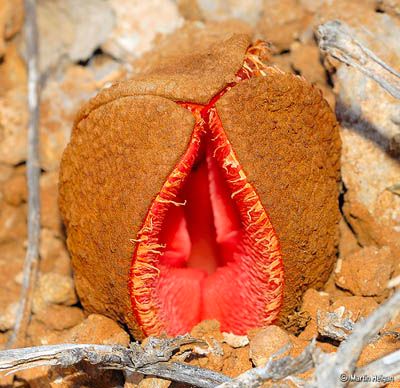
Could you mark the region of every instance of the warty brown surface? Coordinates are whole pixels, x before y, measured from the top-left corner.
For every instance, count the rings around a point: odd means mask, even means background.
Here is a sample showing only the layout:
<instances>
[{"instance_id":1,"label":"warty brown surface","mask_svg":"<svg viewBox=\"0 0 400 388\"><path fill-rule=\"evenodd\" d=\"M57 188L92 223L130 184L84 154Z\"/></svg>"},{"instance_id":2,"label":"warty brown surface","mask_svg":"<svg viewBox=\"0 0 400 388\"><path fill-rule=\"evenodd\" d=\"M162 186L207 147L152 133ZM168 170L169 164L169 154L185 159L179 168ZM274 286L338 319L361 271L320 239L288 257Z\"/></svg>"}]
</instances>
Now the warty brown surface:
<instances>
[{"instance_id":1,"label":"warty brown surface","mask_svg":"<svg viewBox=\"0 0 400 388\"><path fill-rule=\"evenodd\" d=\"M193 47L193 56L172 58L165 72L152 70L149 75L118 84L102 92L82 108L75 123L71 141L62 158L60 184L60 206L68 233L68 246L72 256L77 290L83 305L88 311L102 313L127 324L135 336L141 337L140 330L133 321L127 289L128 271L134 246L131 242L140 228L151 202L186 149L194 123L191 114L171 101L185 100L202 103L207 101L228 82L234 79L235 72L240 68L249 39L242 35L234 35L231 39L211 48L200 58ZM308 287L320 287L329 276L335 259L337 241L339 160L340 144L337 125L333 114L319 91L300 78L271 69L267 77L244 81L225 95L217 105L225 130L250 181L258 192L280 237L284 256L286 290L281 322L300 304L302 294Z\"/></svg>"}]
</instances>

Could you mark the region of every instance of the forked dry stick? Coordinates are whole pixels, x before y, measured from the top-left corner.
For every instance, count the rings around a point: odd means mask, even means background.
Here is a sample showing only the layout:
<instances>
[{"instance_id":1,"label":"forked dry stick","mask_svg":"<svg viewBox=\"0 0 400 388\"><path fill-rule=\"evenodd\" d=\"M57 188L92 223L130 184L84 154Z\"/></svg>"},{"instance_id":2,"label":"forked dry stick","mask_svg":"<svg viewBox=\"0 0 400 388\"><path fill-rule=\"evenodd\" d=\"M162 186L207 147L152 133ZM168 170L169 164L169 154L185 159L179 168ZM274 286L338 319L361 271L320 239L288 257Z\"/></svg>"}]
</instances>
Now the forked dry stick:
<instances>
[{"instance_id":1,"label":"forked dry stick","mask_svg":"<svg viewBox=\"0 0 400 388\"><path fill-rule=\"evenodd\" d=\"M333 20L319 26L317 32L320 50L329 54L340 61L357 69L361 72L374 80L383 88L396 98L400 100L400 73L395 70L388 65L369 49L355 38L355 34L350 27L339 21Z\"/></svg>"},{"instance_id":2,"label":"forked dry stick","mask_svg":"<svg viewBox=\"0 0 400 388\"><path fill-rule=\"evenodd\" d=\"M238 377L231 381L221 384L216 388L239 388L243 387L250 388L259 388L266 380L271 380L275 382L283 380L288 377L297 375L313 368L314 364L313 358L315 353L319 353L315 346L315 341L312 341L299 356L295 358L290 356L283 357L275 360L271 357L265 365L254 368L245 372Z\"/></svg>"},{"instance_id":3,"label":"forked dry stick","mask_svg":"<svg viewBox=\"0 0 400 388\"><path fill-rule=\"evenodd\" d=\"M8 343L8 347L23 346L25 340L27 328L30 320L33 292L37 277L39 257L40 219L40 196L39 183L40 173L39 150L39 81L38 58L38 37L36 17L36 4L35 0L25 0L25 24L26 44L28 67L28 100L29 112L28 135L27 172L28 196L28 245L24 265L22 289L14 329Z\"/></svg>"},{"instance_id":4,"label":"forked dry stick","mask_svg":"<svg viewBox=\"0 0 400 388\"><path fill-rule=\"evenodd\" d=\"M67 367L75 365L81 361L85 361L100 368L123 370L127 372L135 372L164 378L170 380L192 384L199 387L210 388L230 380L228 377L213 371L182 363L170 361L171 357L182 345L193 344L201 342L194 339L189 336L180 336L170 339L163 339L149 338L143 349L139 344L133 343L130 348L115 345L75 344L65 344L8 350L0 352L0 370L10 373L39 366L52 366Z\"/></svg>"},{"instance_id":5,"label":"forked dry stick","mask_svg":"<svg viewBox=\"0 0 400 388\"><path fill-rule=\"evenodd\" d=\"M356 372L358 376L383 376L387 377L396 376L400 375L400 350L383 357L363 367L357 368ZM362 382L352 386L352 388L363 388L376 387L377 384L373 382L369 383ZM380 385L383 386L384 382Z\"/></svg>"},{"instance_id":6,"label":"forked dry stick","mask_svg":"<svg viewBox=\"0 0 400 388\"><path fill-rule=\"evenodd\" d=\"M372 340L384 325L400 313L400 291L397 291L391 298L381 305L367 318L354 326L354 329L346 341L342 342L337 352L328 354L315 347L315 343L311 342L299 357L293 358L289 356L274 360L272 357L264 366L251 369L229 382L222 384L217 388L236 388L243 387L258 388L267 380L275 382L278 388L280 382L289 379L298 387L315 388L338 388L346 386L347 382L343 378L343 374L347 378L352 375L359 376L369 375L374 376L382 375L388 378L400 375L400 351L393 352L365 366L357 368L355 366L363 348ZM307 381L303 381L295 376L303 372L316 368L313 377ZM370 385L364 382L359 385L352 385L352 387L375 387L380 385Z\"/></svg>"},{"instance_id":7,"label":"forked dry stick","mask_svg":"<svg viewBox=\"0 0 400 388\"><path fill-rule=\"evenodd\" d=\"M156 376L175 381L186 382L199 387L237 388L242 387L258 388L267 380L275 382L276 386L288 379L299 386L310 388L337 388L345 386L347 382L340 379L341 375L383 375L387 378L400 375L400 351L393 352L365 366L356 369L355 365L363 349L385 324L395 317L400 311L400 291L397 291L390 299L381 305L367 318L361 323L356 324L348 339L341 344L337 352L327 354L315 347L314 341L297 357L271 358L266 365L249 370L232 380L222 374L183 363L170 361L173 354L180 346L197 342L186 335L170 339L150 339L144 348L137 344L132 344L130 349L119 346L79 344L65 344L8 350L0 352L0 372L12 372L44 365L65 367L77 364L82 360L102 368L122 370ZM310 369L315 368L314 376L308 381L302 381L295 376ZM363 383L363 387L369 385Z\"/></svg>"},{"instance_id":8,"label":"forked dry stick","mask_svg":"<svg viewBox=\"0 0 400 388\"><path fill-rule=\"evenodd\" d=\"M314 376L315 381L315 385L310 385L310 387L317 387L321 386L330 387L344 387L346 382L340 379L341 375L349 376L355 373L356 365L362 351L384 326L388 322L396 317L400 312L400 289L389 299L378 307L369 317L355 325L352 333L347 340L342 343L336 353L324 356L316 368ZM397 374L400 366L400 358L393 353L391 356L394 357L391 369L385 370L385 375L389 377L389 373ZM388 358L385 362L391 359L389 355Z\"/></svg>"}]
</instances>

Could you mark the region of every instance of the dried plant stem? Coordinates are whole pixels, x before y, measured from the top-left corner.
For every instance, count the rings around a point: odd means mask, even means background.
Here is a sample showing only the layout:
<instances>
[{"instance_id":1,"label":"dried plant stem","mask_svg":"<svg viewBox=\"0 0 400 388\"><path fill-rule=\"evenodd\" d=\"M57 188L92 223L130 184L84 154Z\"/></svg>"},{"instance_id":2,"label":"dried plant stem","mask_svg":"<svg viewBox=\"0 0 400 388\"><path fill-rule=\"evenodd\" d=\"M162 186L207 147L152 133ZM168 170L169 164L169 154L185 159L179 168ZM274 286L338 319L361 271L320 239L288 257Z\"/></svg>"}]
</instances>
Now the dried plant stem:
<instances>
[{"instance_id":1,"label":"dried plant stem","mask_svg":"<svg viewBox=\"0 0 400 388\"><path fill-rule=\"evenodd\" d=\"M363 367L357 368L356 372L357 376L365 376L363 375L372 376L384 376L386 377L400 375L400 350L383 357ZM368 383L362 382L353 386L358 388L365 387L376 387L378 383Z\"/></svg>"},{"instance_id":2,"label":"dried plant stem","mask_svg":"<svg viewBox=\"0 0 400 388\"><path fill-rule=\"evenodd\" d=\"M266 380L279 381L291 376L293 376L311 369L314 365L313 358L314 353L318 351L315 346L315 340L306 347L302 354L295 358L288 356L275 360L270 358L266 365L255 368L245 372L230 382L227 382L220 385L216 388L242 388L240 387L255 388L260 387Z\"/></svg>"},{"instance_id":3,"label":"dried plant stem","mask_svg":"<svg viewBox=\"0 0 400 388\"><path fill-rule=\"evenodd\" d=\"M378 333L386 323L393 319L400 311L400 291L397 291L391 298L381 305L367 318L361 322L356 324L346 340L341 343L337 352L328 354L315 347L315 341L311 342L306 348L301 355L295 358L289 356L278 359L270 358L266 365L249 370L231 381L223 384L217 388L236 388L243 387L258 388L266 381L280 382L289 379L298 387L317 388L323 387L332 388L344 387L348 382L341 380L341 375L348 377L352 375L359 376L377 376L381 375L388 378L400 375L400 351L396 351L360 368L356 368L356 363L362 351ZM295 376L310 369L315 368L313 376L309 381L303 381ZM362 383L363 387L373 386L366 383ZM357 387L362 385L352 385ZM277 384L273 386L281 386Z\"/></svg>"},{"instance_id":4,"label":"dried plant stem","mask_svg":"<svg viewBox=\"0 0 400 388\"><path fill-rule=\"evenodd\" d=\"M38 269L39 255L40 221L40 194L39 183L40 173L39 150L39 81L38 58L38 36L36 20L36 4L35 0L25 0L25 28L27 47L28 69L28 100L29 112L28 135L27 172L28 196L28 246L24 264L23 281L19 305L14 330L8 343L8 347L23 346L25 340L27 328L30 320L33 291L37 276Z\"/></svg>"},{"instance_id":5,"label":"dried plant stem","mask_svg":"<svg viewBox=\"0 0 400 388\"><path fill-rule=\"evenodd\" d=\"M383 88L396 98L400 100L400 73L393 69L360 42L354 38L355 33L345 24L336 20L327 22L319 26L317 31L320 49L340 61L357 69L367 76L374 80Z\"/></svg>"},{"instance_id":6,"label":"dried plant stem","mask_svg":"<svg viewBox=\"0 0 400 388\"><path fill-rule=\"evenodd\" d=\"M173 355L183 345L199 342L188 336L181 336L170 339L161 339L149 338L144 348L134 342L129 349L120 346L98 345L84 345L66 344L0 351L0 371L13 372L38 366L51 365L66 367L85 361L103 368L122 370L160 377L201 387L237 388L242 387L258 388L267 380L272 381L278 386L288 379L298 386L310 388L330 387L337 388L345 386L346 382L339 379L342 374L347 376L382 375L386 378L399 375L400 371L400 351L393 352L365 366L356 368L356 363L362 351L378 333L386 323L393 319L400 311L400 291L397 291L392 297L378 307L368 318L356 324L347 339L341 343L337 352L328 354L316 347L314 341L296 358L290 356L279 358L273 357L263 366L251 369L234 379L212 371L183 363L170 361ZM314 375L307 381L303 381L295 376L314 368ZM363 386L370 386L363 382Z\"/></svg>"},{"instance_id":7,"label":"dried plant stem","mask_svg":"<svg viewBox=\"0 0 400 388\"><path fill-rule=\"evenodd\" d=\"M144 348L134 342L129 349L121 346L103 345L71 344L64 344L7 350L0 353L0 371L14 372L38 366L55 366L66 367L75 365L81 361L85 361L100 368L122 370L160 377L175 381L192 384L199 387L210 388L230 380L227 376L205 369L182 363L169 361L175 351L179 350L180 346L199 342L188 336L180 336L173 339L162 339L150 338Z\"/></svg>"},{"instance_id":8,"label":"dried plant stem","mask_svg":"<svg viewBox=\"0 0 400 388\"><path fill-rule=\"evenodd\" d=\"M354 373L356 363L362 351L384 326L388 322L396 317L400 311L400 291L397 291L391 298L379 306L369 317L355 325L352 334L339 347L338 351L329 357L326 355L316 368L314 377L317 384L316 386L339 387L344 387L346 383L340 380L341 374L350 375ZM388 376L389 370L385 370L385 375ZM397 372L394 367L393 372Z\"/></svg>"}]
</instances>

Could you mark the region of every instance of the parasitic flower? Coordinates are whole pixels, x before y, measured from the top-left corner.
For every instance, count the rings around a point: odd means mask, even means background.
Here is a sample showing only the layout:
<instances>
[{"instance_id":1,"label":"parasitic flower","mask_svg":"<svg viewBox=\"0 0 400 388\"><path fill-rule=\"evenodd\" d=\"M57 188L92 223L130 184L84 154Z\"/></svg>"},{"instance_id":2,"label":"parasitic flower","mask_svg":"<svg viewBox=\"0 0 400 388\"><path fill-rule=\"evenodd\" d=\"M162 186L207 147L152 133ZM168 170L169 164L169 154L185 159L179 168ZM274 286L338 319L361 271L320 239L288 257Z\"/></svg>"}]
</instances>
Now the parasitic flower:
<instances>
[{"instance_id":1,"label":"parasitic flower","mask_svg":"<svg viewBox=\"0 0 400 388\"><path fill-rule=\"evenodd\" d=\"M299 303L301 295L307 287L321 285L328 277L334 261L338 217L337 200L338 160L340 145L335 118L319 91L300 78L264 64L262 60L265 47L261 41L251 46L247 36L235 35L203 52L173 57L132 80L119 83L103 91L82 108L75 123L70 143L63 156L60 178L60 206L66 225L78 292L87 310L103 313L128 324L135 335L181 334L190 331L193 326L204 319L219 319L222 330L242 335L252 328L283 321Z\"/></svg>"}]
</instances>

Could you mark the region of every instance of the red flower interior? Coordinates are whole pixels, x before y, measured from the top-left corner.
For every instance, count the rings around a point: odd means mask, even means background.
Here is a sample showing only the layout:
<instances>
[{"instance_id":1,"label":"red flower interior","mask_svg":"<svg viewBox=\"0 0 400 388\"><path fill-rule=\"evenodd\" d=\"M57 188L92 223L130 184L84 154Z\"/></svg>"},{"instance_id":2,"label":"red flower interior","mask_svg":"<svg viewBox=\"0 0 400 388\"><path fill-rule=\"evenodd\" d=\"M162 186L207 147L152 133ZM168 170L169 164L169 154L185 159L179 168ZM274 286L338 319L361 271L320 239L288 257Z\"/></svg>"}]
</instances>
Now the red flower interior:
<instances>
[{"instance_id":1,"label":"red flower interior","mask_svg":"<svg viewBox=\"0 0 400 388\"><path fill-rule=\"evenodd\" d=\"M178 102L183 107L190 110L196 119L195 127L186 153L167 179L162 189L153 202L138 237L131 268L130 283L130 293L135 317L146 335L157 335L164 333L175 335L189 332L193 326L205 319L218 319L221 324L221 330L244 335L249 329L269 324L276 320L282 303L283 281L283 267L278 239L267 214L254 188L247 179L223 129L215 104L222 95L237 83L254 75L264 75L258 57L259 46L252 46L248 51L244 65L237 75L237 82L227 86L206 105Z\"/></svg>"}]
</instances>

